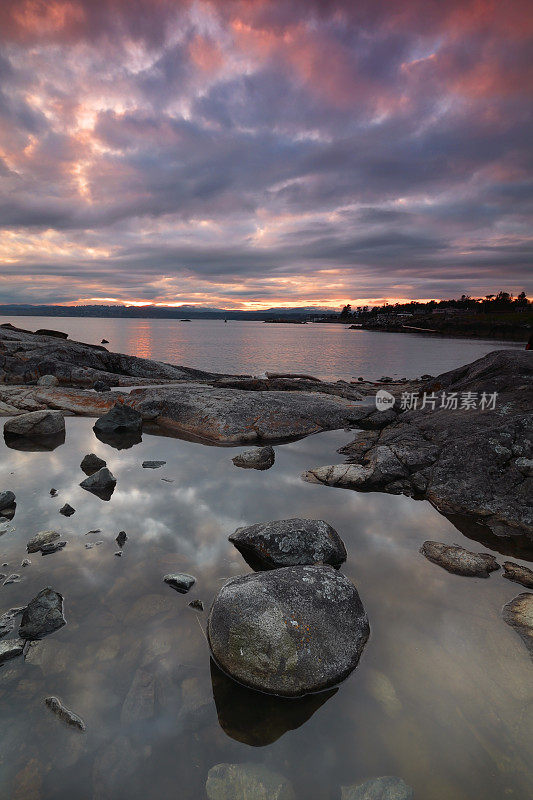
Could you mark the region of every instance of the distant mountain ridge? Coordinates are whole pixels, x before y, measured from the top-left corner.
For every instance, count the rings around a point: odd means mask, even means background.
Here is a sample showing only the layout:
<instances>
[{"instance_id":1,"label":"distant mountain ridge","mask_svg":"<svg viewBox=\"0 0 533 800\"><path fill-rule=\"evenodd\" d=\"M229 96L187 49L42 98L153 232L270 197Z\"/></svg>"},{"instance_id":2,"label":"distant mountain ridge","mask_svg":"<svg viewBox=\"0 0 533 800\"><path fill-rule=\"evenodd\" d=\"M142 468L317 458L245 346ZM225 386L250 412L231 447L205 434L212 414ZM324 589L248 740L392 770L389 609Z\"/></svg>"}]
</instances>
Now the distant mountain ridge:
<instances>
[{"instance_id":1,"label":"distant mountain ridge","mask_svg":"<svg viewBox=\"0 0 533 800\"><path fill-rule=\"evenodd\" d=\"M231 310L207 307L198 307L186 305L175 307L145 306L92 305L76 306L14 304L1 304L0 309L0 315L17 316L85 317L134 318L180 319L186 317L192 319L212 319L261 320L283 317L302 318L338 313L330 308L318 307L272 308L259 311Z\"/></svg>"}]
</instances>

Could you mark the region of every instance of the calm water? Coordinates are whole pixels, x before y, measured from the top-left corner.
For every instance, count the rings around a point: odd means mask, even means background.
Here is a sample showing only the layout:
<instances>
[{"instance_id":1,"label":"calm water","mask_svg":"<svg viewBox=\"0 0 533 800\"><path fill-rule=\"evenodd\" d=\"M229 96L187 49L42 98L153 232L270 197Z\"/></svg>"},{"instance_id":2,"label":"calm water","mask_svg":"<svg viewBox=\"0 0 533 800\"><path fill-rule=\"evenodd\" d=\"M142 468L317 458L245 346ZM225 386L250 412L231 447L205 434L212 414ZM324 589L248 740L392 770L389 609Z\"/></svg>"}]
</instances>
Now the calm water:
<instances>
[{"instance_id":1,"label":"calm water","mask_svg":"<svg viewBox=\"0 0 533 800\"><path fill-rule=\"evenodd\" d=\"M496 349L524 347L521 343L442 338L417 335L351 330L346 325L330 324L268 324L257 322L194 320L187 322L172 320L31 317L7 317L0 317L0 323L7 322L26 329L55 328L66 332L74 339L98 344L104 337L110 342L107 349L210 371L253 374L269 371L310 373L324 379L346 379L362 376L369 379L377 379L384 375L413 378L425 373L435 375L472 361Z\"/></svg>"},{"instance_id":2,"label":"calm water","mask_svg":"<svg viewBox=\"0 0 533 800\"><path fill-rule=\"evenodd\" d=\"M118 452L94 438L91 420L68 418L66 443L52 452L17 452L0 443L0 488L17 493L16 530L0 536L0 562L23 574L23 582L0 588L0 612L25 603L47 584L64 594L68 625L42 642L38 664L16 659L0 667L0 797L24 799L69 800L73 797L140 800L165 797L204 800L208 769L220 762L263 764L292 780L298 800L340 800L340 786L381 775L399 775L414 788L416 800L524 800L532 795L531 665L524 644L499 616L502 605L522 590L495 573L487 580L456 577L427 562L417 551L427 537L480 550L426 503L377 494L363 494L304 483L298 478L303 469L337 460L335 450L350 438L343 432L321 434L276 448L276 464L267 472L240 470L230 463L234 451L148 435L134 448ZM250 570L226 538L239 525L292 516L324 518L340 532L350 554L344 572L356 583L370 619L372 633L358 668L337 691L300 701L283 701L251 694L212 670L203 631L206 616L187 607L191 599L202 599L207 609L223 580ZM108 503L80 489L79 462L88 451L104 457L119 483ZM63 551L50 556L31 555L32 565L20 570L26 542L38 529L59 529L69 542ZM65 728L42 703L52 693L86 720L86 734ZM163 574L178 569L193 573L198 581L188 596L179 595L161 582ZM122 558L116 558L114 538L121 529L129 534ZM155 472L141 469L143 459L165 459L168 465ZM66 501L78 510L69 520L57 512ZM341 332L306 332L301 335L341 338ZM104 543L88 551L84 543L100 540ZM60 492L54 500L48 493L53 486ZM96 527L101 534L84 535Z\"/></svg>"}]
</instances>

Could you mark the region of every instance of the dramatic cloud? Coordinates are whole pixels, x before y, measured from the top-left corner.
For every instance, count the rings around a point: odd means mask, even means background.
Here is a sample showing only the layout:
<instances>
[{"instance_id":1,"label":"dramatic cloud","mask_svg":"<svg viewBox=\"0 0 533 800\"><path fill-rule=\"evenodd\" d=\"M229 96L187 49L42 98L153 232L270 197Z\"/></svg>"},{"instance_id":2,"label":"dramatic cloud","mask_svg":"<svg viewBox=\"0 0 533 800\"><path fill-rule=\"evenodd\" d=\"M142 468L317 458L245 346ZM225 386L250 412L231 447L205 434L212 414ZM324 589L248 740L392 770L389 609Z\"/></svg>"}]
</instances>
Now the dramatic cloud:
<instances>
[{"instance_id":1,"label":"dramatic cloud","mask_svg":"<svg viewBox=\"0 0 533 800\"><path fill-rule=\"evenodd\" d=\"M530 227L531 212L530 109L532 17L526 2L487 0L330 0L106 0L3 0L0 10L0 302L152 302L248 308L284 305L329 305L387 299L526 289L531 268Z\"/></svg>"}]
</instances>

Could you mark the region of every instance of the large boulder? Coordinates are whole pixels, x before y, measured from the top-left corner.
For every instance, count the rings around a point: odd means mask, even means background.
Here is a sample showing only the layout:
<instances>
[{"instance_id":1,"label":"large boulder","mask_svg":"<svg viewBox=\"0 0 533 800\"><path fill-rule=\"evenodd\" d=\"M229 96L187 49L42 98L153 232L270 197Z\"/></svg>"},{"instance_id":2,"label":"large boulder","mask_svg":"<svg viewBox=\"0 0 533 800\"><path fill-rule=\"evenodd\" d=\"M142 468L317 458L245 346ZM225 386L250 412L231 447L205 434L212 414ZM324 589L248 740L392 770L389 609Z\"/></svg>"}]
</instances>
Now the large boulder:
<instances>
[{"instance_id":1,"label":"large boulder","mask_svg":"<svg viewBox=\"0 0 533 800\"><path fill-rule=\"evenodd\" d=\"M295 566L232 578L223 585L212 606L207 626L208 640L215 660L222 670L244 685L268 693L295 697L332 687L345 678L356 667L369 635L368 620L356 588L345 576L328 566Z\"/></svg>"},{"instance_id":2,"label":"large boulder","mask_svg":"<svg viewBox=\"0 0 533 800\"><path fill-rule=\"evenodd\" d=\"M63 615L63 599L62 595L47 587L31 600L23 613L18 635L24 640L38 640L58 630L67 623Z\"/></svg>"},{"instance_id":3,"label":"large boulder","mask_svg":"<svg viewBox=\"0 0 533 800\"><path fill-rule=\"evenodd\" d=\"M417 407L407 410L411 395L404 399L406 409L381 431L358 434L355 441L339 451L348 457L348 463L322 466L308 470L303 476L307 481L365 491L382 491L427 499L445 516L460 515L485 526L497 537L533 537L533 477L528 466L533 457L533 418L531 411L533 380L533 354L524 350L502 350L491 353L472 363L432 379L418 388ZM422 409L424 391L430 399Z\"/></svg>"},{"instance_id":4,"label":"large boulder","mask_svg":"<svg viewBox=\"0 0 533 800\"><path fill-rule=\"evenodd\" d=\"M122 403L117 403L111 410L97 420L93 428L97 432L105 434L122 434L135 433L142 430L142 418L141 414L130 406Z\"/></svg>"},{"instance_id":5,"label":"large boulder","mask_svg":"<svg viewBox=\"0 0 533 800\"><path fill-rule=\"evenodd\" d=\"M228 538L242 554L245 559L253 568L269 569L289 566L319 564L328 564L337 568L346 560L347 554L344 544L336 531L326 521L295 518L256 524L239 528Z\"/></svg>"},{"instance_id":6,"label":"large boulder","mask_svg":"<svg viewBox=\"0 0 533 800\"><path fill-rule=\"evenodd\" d=\"M4 425L4 435L11 437L50 437L65 433L65 425L63 413L60 411L42 410L20 415L6 421Z\"/></svg>"},{"instance_id":7,"label":"large boulder","mask_svg":"<svg viewBox=\"0 0 533 800\"><path fill-rule=\"evenodd\" d=\"M295 800L295 795L291 783L281 775L260 764L248 763L236 764L223 763L213 766L209 771L206 784L207 796L209 800Z\"/></svg>"},{"instance_id":8,"label":"large boulder","mask_svg":"<svg viewBox=\"0 0 533 800\"><path fill-rule=\"evenodd\" d=\"M12 508L15 503L16 497L13 492L8 490L9 491L0 492L0 512L7 508Z\"/></svg>"},{"instance_id":9,"label":"large boulder","mask_svg":"<svg viewBox=\"0 0 533 800\"><path fill-rule=\"evenodd\" d=\"M38 379L37 384L40 386L49 388L59 386L59 381L57 377L53 375L43 375Z\"/></svg>"},{"instance_id":10,"label":"large boulder","mask_svg":"<svg viewBox=\"0 0 533 800\"><path fill-rule=\"evenodd\" d=\"M439 542L425 541L420 549L420 553L430 561L442 567L452 573L465 576L488 578L491 572L500 568L494 556L487 553L475 553L467 550L457 545L449 545Z\"/></svg>"}]
</instances>

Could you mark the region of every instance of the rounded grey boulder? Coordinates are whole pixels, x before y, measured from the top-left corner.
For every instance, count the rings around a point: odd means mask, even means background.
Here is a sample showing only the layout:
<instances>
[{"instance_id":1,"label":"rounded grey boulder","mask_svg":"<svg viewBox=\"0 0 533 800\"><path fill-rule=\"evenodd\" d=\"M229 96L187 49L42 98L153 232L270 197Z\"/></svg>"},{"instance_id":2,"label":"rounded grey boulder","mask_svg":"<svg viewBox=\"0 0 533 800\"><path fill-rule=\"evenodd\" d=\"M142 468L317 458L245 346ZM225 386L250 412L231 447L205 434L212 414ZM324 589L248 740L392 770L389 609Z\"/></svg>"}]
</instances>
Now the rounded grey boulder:
<instances>
[{"instance_id":1,"label":"rounded grey boulder","mask_svg":"<svg viewBox=\"0 0 533 800\"><path fill-rule=\"evenodd\" d=\"M214 659L223 671L242 684L267 693L296 697L330 688L346 678L357 665L369 635L369 622L355 586L344 576L329 566L294 566L232 578L223 585L211 608L207 629L208 639Z\"/></svg>"},{"instance_id":2,"label":"rounded grey boulder","mask_svg":"<svg viewBox=\"0 0 533 800\"><path fill-rule=\"evenodd\" d=\"M328 564L337 568L347 559L346 548L337 532L326 521L295 518L256 524L238 529L228 537L252 567L267 569L290 566L318 564Z\"/></svg>"},{"instance_id":3,"label":"rounded grey boulder","mask_svg":"<svg viewBox=\"0 0 533 800\"><path fill-rule=\"evenodd\" d=\"M65 432L65 425L63 413L59 411L42 410L20 415L7 420L4 425L4 434L7 436L21 436L26 437L47 436L51 436Z\"/></svg>"},{"instance_id":4,"label":"rounded grey boulder","mask_svg":"<svg viewBox=\"0 0 533 800\"><path fill-rule=\"evenodd\" d=\"M38 385L47 388L51 388L55 387L59 385L59 379L53 375L47 374L40 377L37 382Z\"/></svg>"}]
</instances>

